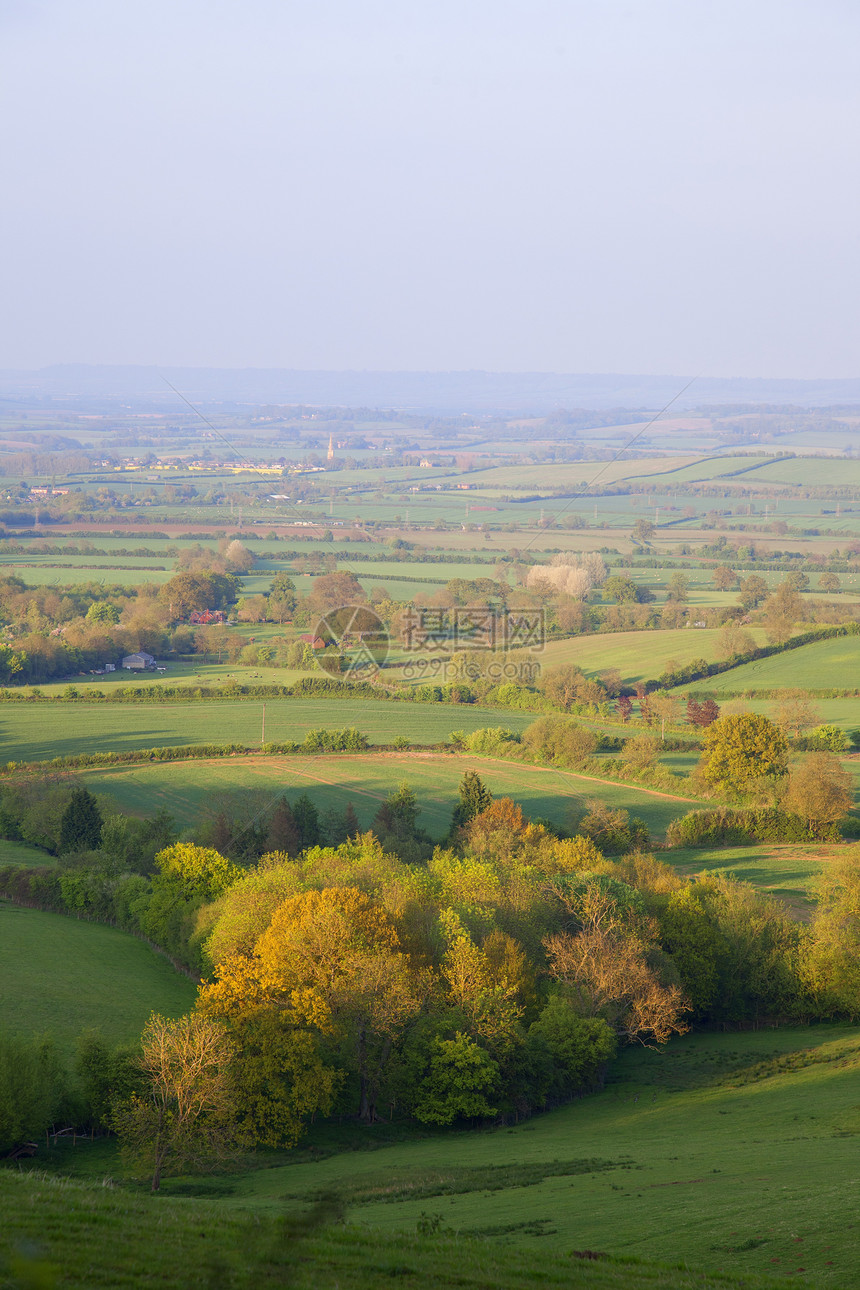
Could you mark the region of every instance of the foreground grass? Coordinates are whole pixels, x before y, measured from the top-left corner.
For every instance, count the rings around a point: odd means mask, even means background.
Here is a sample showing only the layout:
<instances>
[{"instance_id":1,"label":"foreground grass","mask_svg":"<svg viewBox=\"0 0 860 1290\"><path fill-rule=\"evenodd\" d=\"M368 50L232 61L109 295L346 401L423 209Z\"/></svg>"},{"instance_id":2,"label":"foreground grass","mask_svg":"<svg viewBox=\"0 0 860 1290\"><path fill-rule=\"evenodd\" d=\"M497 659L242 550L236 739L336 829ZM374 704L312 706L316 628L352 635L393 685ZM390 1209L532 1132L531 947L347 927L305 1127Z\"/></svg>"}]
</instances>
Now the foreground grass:
<instances>
[{"instance_id":1,"label":"foreground grass","mask_svg":"<svg viewBox=\"0 0 860 1290\"><path fill-rule=\"evenodd\" d=\"M105 1188L93 1188L31 1176L0 1175L0 1285L77 1289L157 1286L169 1290L270 1286L336 1287L366 1290L393 1283L410 1290L439 1290L450 1286L520 1290L536 1286L597 1290L713 1290L737 1286L774 1288L790 1283L769 1278L704 1273L683 1267L615 1260L593 1251L554 1253L499 1248L495 1243L440 1235L400 1234L388 1237L359 1228L323 1226L315 1230L285 1224L268 1215L250 1217L211 1204L134 1197Z\"/></svg>"},{"instance_id":2,"label":"foreground grass","mask_svg":"<svg viewBox=\"0 0 860 1290\"><path fill-rule=\"evenodd\" d=\"M99 1029L110 1042L136 1041L153 1009L177 1017L194 1005L195 984L174 970L168 961L141 940L113 928L56 914L18 907L0 899L0 1026L16 1033L51 1036L65 1055L70 1052L78 1035L88 1029Z\"/></svg>"},{"instance_id":3,"label":"foreground grass","mask_svg":"<svg viewBox=\"0 0 860 1290\"><path fill-rule=\"evenodd\" d=\"M345 1198L348 1218L391 1238L430 1217L444 1231L555 1251L560 1259L572 1248L667 1262L684 1261L710 1270L748 1274L788 1273L821 1286L846 1287L860 1283L860 1251L855 1238L860 1030L841 1026L728 1034L688 1035L660 1052L628 1050L613 1071L613 1080L604 1092L518 1126L466 1134L435 1136L365 1152L351 1151L309 1163L270 1167L219 1180L231 1190L223 1204L273 1212L336 1189Z\"/></svg>"},{"instance_id":4,"label":"foreground grass","mask_svg":"<svg viewBox=\"0 0 860 1290\"><path fill-rule=\"evenodd\" d=\"M292 1153L260 1153L229 1174L165 1181L163 1197L152 1200L142 1190L74 1193L69 1222L55 1236L86 1243L89 1224L127 1223L130 1235L122 1250L136 1251L140 1226L158 1214L165 1240L179 1243L175 1256L221 1257L238 1242L257 1256L266 1249L277 1220L304 1223L324 1198L337 1194L351 1228L316 1242L309 1266L294 1258L300 1284L377 1285L396 1275L407 1285L518 1285L659 1286L766 1284L779 1273L827 1290L844 1290L860 1283L856 1203L860 1027L825 1026L741 1033L688 1035L659 1051L630 1048L613 1068L605 1091L522 1124L469 1132L437 1130L425 1134L388 1124L368 1130L328 1123L313 1129L302 1148ZM93 1184L122 1175L113 1143L64 1147L33 1162ZM91 1285L150 1284L111 1279L91 1271ZM30 1234L14 1210L9 1240ZM599 1253L600 1261L571 1259L571 1251ZM182 1284L164 1278L156 1262L151 1284ZM678 1265L699 1269L699 1282L688 1281ZM78 1207L104 1216L77 1219ZM0 1208L6 1182L0 1171Z\"/></svg>"}]
</instances>

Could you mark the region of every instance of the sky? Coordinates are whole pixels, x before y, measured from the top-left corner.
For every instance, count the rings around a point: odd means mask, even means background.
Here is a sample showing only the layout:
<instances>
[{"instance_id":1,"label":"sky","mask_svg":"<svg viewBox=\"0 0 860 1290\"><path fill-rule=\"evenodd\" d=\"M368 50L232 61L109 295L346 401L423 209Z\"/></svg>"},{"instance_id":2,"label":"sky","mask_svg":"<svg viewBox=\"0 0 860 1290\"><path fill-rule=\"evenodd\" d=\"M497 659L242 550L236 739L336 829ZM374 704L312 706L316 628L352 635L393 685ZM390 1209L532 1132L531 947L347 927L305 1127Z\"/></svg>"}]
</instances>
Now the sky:
<instances>
[{"instance_id":1,"label":"sky","mask_svg":"<svg viewBox=\"0 0 860 1290\"><path fill-rule=\"evenodd\" d=\"M663 373L811 378L860 376L860 239L860 78L856 77L860 13L854 0L186 0L0 0L0 238L0 368L34 368L58 362L324 369Z\"/></svg>"}]
</instances>

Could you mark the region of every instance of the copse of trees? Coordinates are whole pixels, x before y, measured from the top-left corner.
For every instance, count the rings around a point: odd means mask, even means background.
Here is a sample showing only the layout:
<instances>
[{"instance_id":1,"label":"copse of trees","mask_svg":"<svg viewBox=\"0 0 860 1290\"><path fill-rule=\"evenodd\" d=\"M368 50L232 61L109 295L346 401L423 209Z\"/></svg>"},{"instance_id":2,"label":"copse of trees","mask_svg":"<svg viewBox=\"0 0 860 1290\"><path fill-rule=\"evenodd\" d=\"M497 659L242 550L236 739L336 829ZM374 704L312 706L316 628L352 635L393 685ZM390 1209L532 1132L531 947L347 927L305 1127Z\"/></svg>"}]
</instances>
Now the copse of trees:
<instances>
[{"instance_id":1,"label":"copse of trees","mask_svg":"<svg viewBox=\"0 0 860 1290\"><path fill-rule=\"evenodd\" d=\"M135 842L108 816L99 841L111 863L81 853L58 871L0 870L0 891L62 903L63 891L90 892L83 910L142 931L203 975L197 1009L179 1023L152 1018L134 1061L89 1039L75 1077L59 1077L49 1055L21 1058L35 1092L31 1098L0 1049L0 1109L4 1081L14 1092L15 1128L0 1126L0 1142L42 1129L76 1079L77 1119L115 1126L131 1163L157 1186L164 1173L203 1166L237 1144L295 1144L313 1116L353 1115L366 1124L388 1115L439 1125L526 1114L597 1086L619 1045L640 1042L659 1045L691 1024L860 1016L860 975L855 971L860 932L860 850L846 851L839 881L824 884L811 925L796 923L778 903L740 882L704 874L692 885L641 849L648 842L641 823L595 802L570 836L560 836L505 797L495 800L474 770L464 773L448 844L431 848L422 838L416 796L402 784L378 812L376 826L388 839L356 830L336 845L325 845L323 817L309 798L281 799L267 821L272 837L290 838L290 845L240 865L212 846L170 842L156 854L150 873L125 868L120 844Z\"/></svg>"}]
</instances>

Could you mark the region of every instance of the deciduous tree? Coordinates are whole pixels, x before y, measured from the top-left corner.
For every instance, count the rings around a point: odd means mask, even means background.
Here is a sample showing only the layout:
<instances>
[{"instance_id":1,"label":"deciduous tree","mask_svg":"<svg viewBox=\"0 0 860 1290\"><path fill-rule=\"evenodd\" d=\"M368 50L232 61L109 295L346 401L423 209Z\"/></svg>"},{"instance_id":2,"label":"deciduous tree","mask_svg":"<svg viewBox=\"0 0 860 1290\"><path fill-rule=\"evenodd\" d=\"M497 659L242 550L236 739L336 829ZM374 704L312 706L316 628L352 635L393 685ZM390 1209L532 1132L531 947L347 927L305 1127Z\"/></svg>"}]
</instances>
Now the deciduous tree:
<instances>
[{"instance_id":1,"label":"deciduous tree","mask_svg":"<svg viewBox=\"0 0 860 1290\"><path fill-rule=\"evenodd\" d=\"M752 791L759 781L779 780L786 774L788 766L788 747L784 736L777 726L760 714L746 713L720 717L707 728L704 735L704 750L699 765L699 770L707 782L722 791L741 794Z\"/></svg>"},{"instance_id":2,"label":"deciduous tree","mask_svg":"<svg viewBox=\"0 0 860 1290\"><path fill-rule=\"evenodd\" d=\"M142 1035L140 1067L145 1080L145 1093L135 1094L115 1110L114 1123L125 1156L152 1175L151 1190L158 1191L163 1173L214 1167L235 1149L239 1138L231 1065L235 1049L223 1025L195 1011L174 1022L154 1013Z\"/></svg>"}]
</instances>

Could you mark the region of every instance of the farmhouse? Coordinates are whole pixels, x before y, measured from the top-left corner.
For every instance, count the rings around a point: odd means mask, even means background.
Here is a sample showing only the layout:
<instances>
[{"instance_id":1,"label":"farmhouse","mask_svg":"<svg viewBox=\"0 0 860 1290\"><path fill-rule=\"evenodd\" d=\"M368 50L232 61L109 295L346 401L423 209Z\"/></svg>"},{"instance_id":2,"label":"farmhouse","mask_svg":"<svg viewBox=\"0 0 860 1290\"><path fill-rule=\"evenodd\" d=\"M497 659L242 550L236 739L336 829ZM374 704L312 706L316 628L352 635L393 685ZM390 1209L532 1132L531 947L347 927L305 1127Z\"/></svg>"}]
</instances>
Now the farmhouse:
<instances>
[{"instance_id":1,"label":"farmhouse","mask_svg":"<svg viewBox=\"0 0 860 1290\"><path fill-rule=\"evenodd\" d=\"M121 664L123 669L132 670L150 670L155 668L156 664L155 658L146 652L139 652L123 657Z\"/></svg>"},{"instance_id":2,"label":"farmhouse","mask_svg":"<svg viewBox=\"0 0 860 1290\"><path fill-rule=\"evenodd\" d=\"M313 649L316 650L325 648L325 642L320 636L312 634L302 634L300 638L301 643L308 645Z\"/></svg>"}]
</instances>

